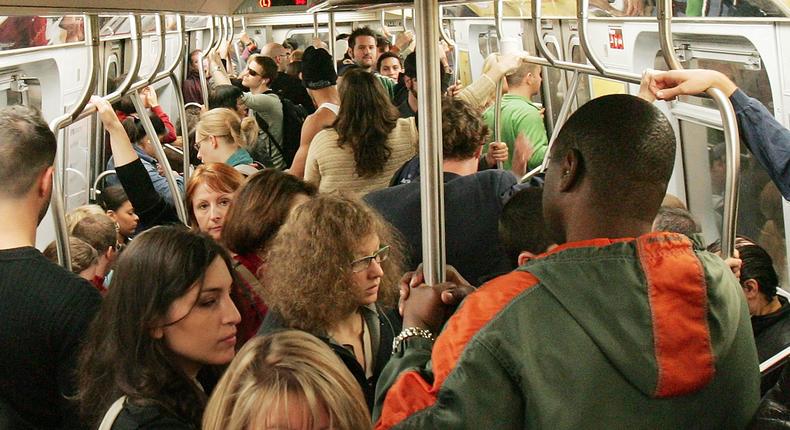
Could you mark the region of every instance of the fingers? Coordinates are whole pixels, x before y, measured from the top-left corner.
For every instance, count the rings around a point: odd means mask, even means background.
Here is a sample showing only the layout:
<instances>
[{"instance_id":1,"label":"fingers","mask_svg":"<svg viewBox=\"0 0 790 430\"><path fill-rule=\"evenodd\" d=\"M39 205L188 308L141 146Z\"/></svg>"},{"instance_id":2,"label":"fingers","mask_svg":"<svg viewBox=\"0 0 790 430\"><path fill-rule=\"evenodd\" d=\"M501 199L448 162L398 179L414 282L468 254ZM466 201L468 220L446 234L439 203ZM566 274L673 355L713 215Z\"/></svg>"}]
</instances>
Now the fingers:
<instances>
[{"instance_id":1,"label":"fingers","mask_svg":"<svg viewBox=\"0 0 790 430\"><path fill-rule=\"evenodd\" d=\"M440 295L443 304L452 307L458 306L465 298L468 295L475 290L471 286L457 285L446 281L445 283L439 284L433 287Z\"/></svg>"}]
</instances>

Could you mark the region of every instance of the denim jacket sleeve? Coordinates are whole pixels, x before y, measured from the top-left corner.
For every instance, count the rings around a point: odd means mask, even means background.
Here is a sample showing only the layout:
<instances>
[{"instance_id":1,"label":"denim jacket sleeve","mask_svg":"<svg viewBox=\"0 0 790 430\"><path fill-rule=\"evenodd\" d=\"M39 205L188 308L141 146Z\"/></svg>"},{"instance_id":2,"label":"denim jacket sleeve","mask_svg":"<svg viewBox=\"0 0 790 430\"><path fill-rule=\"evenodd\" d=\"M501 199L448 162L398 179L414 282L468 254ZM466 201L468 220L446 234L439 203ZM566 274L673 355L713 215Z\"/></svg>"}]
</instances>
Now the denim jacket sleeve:
<instances>
[{"instance_id":1,"label":"denim jacket sleeve","mask_svg":"<svg viewBox=\"0 0 790 430\"><path fill-rule=\"evenodd\" d=\"M782 194L784 198L790 200L790 130L781 125L768 110L757 100L748 96L739 89L731 95L730 99L735 110L741 137L749 149L767 171L771 178Z\"/></svg>"}]
</instances>

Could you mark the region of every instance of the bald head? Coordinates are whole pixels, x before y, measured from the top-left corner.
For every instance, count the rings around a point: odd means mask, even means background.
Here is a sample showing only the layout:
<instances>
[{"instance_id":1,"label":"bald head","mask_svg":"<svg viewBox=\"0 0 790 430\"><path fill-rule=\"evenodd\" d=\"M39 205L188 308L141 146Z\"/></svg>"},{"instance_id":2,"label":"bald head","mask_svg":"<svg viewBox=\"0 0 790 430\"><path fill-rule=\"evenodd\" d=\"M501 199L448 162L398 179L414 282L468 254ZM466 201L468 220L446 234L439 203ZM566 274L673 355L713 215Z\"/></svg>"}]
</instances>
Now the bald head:
<instances>
[{"instance_id":1,"label":"bald head","mask_svg":"<svg viewBox=\"0 0 790 430\"><path fill-rule=\"evenodd\" d=\"M289 58L287 50L281 44L277 43L269 43L261 48L260 55L273 59L277 65L278 71L281 72L285 72L287 67L289 63Z\"/></svg>"},{"instance_id":2,"label":"bald head","mask_svg":"<svg viewBox=\"0 0 790 430\"><path fill-rule=\"evenodd\" d=\"M595 229L593 237L634 237L648 231L664 197L674 164L676 144L674 132L667 118L653 105L639 98L628 95L610 95L591 100L576 111L563 126L551 151L544 192L544 214L555 239L564 242L565 236L583 237L588 233L576 218L584 220ZM577 230L574 235L569 232L568 228Z\"/></svg>"}]
</instances>

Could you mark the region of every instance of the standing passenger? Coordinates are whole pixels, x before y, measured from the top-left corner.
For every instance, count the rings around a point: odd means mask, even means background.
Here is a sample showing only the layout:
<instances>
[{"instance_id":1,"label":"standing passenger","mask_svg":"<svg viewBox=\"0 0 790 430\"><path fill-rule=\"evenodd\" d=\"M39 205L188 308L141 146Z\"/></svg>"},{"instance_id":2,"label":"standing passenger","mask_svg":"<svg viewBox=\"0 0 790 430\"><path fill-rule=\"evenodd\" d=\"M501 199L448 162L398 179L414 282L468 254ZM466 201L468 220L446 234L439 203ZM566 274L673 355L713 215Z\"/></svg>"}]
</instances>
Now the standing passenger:
<instances>
[{"instance_id":1,"label":"standing passenger","mask_svg":"<svg viewBox=\"0 0 790 430\"><path fill-rule=\"evenodd\" d=\"M531 143L531 155L526 166L526 171L530 170L540 165L543 161L548 144L548 139L540 106L532 102L531 98L539 93L542 81L541 74L542 66L525 62L512 74L507 76L508 92L502 98L501 113L502 139L508 146L510 154L515 154L515 147L517 139L522 135ZM485 122L492 131L494 126L495 105L486 110L484 114ZM503 169L511 170L513 162L512 155L504 164ZM525 172L516 172L519 176L524 174Z\"/></svg>"},{"instance_id":2,"label":"standing passenger","mask_svg":"<svg viewBox=\"0 0 790 430\"><path fill-rule=\"evenodd\" d=\"M564 125L552 150L543 193L543 210L549 235L560 246L504 276L495 279L468 296L433 343L450 310L443 304L439 286L402 287L404 331L398 336L391 359L379 382L376 413L378 428L550 428L554 429L603 428L746 428L759 403L759 372L748 312L734 276L720 257L695 249L687 237L672 233L650 233L651 225L662 200L673 169L676 144L672 127L661 111L641 99L626 95L609 95L592 100L575 112Z\"/></svg>"},{"instance_id":3,"label":"standing passenger","mask_svg":"<svg viewBox=\"0 0 790 430\"><path fill-rule=\"evenodd\" d=\"M277 66L277 73L276 77L269 86L271 90L281 97L289 100L295 104L300 105L308 112L313 112L314 107L308 93L302 85L298 77L292 76L286 73L291 60L287 50L282 45L275 43L269 43L262 48L260 54L273 60Z\"/></svg>"},{"instance_id":4,"label":"standing passenger","mask_svg":"<svg viewBox=\"0 0 790 430\"><path fill-rule=\"evenodd\" d=\"M135 214L135 209L132 205L123 188L119 184L105 188L101 193L100 198L102 206L105 210L107 215L116 223L116 227L118 243L123 244L127 243L134 235L137 229L139 221L139 217Z\"/></svg>"},{"instance_id":5,"label":"standing passenger","mask_svg":"<svg viewBox=\"0 0 790 430\"><path fill-rule=\"evenodd\" d=\"M362 430L371 428L370 418L360 388L338 357L320 340L304 332L292 330L278 332L269 336L253 339L239 351L211 396L204 417L203 430L286 429L347 429Z\"/></svg>"},{"instance_id":6,"label":"standing passenger","mask_svg":"<svg viewBox=\"0 0 790 430\"><path fill-rule=\"evenodd\" d=\"M35 247L36 228L47 212L52 190L53 163L57 145L56 138L38 112L22 106L11 106L0 110L0 214L3 220L0 226L0 344L0 419L12 427L57 428L78 429L84 427L67 398L75 394L76 381L74 375L78 350L84 335L101 302L101 296L89 283L46 259ZM15 423L11 417L14 413L19 417Z\"/></svg>"},{"instance_id":7,"label":"standing passenger","mask_svg":"<svg viewBox=\"0 0 790 430\"><path fill-rule=\"evenodd\" d=\"M202 94L202 88L199 75L199 67L203 67L200 63L200 56L202 51L199 48L189 53L189 62L187 70L187 74L182 84L182 91L185 105L187 103L196 103L202 105L204 102ZM207 80L211 76L206 76Z\"/></svg>"},{"instance_id":8,"label":"standing passenger","mask_svg":"<svg viewBox=\"0 0 790 430\"><path fill-rule=\"evenodd\" d=\"M203 113L196 129L196 141L195 145L198 152L198 158L205 163L225 163L235 168L245 175L253 174L257 169L254 165L255 161L246 149L247 143L241 131L241 121L236 113L226 108L217 108Z\"/></svg>"},{"instance_id":9,"label":"standing passenger","mask_svg":"<svg viewBox=\"0 0 790 430\"><path fill-rule=\"evenodd\" d=\"M392 305L396 299L394 286L400 274L400 250L385 222L370 208L358 201L335 195L320 195L295 209L272 244L263 281L267 289L267 300L272 309L267 315L259 334L266 335L283 328L299 329L315 335L328 344L344 363L363 389L369 407L372 407L374 390L379 375L390 356L393 335L400 330L399 320L393 312L385 311L385 306Z\"/></svg>"},{"instance_id":10,"label":"standing passenger","mask_svg":"<svg viewBox=\"0 0 790 430\"><path fill-rule=\"evenodd\" d=\"M199 429L207 396L199 381L199 373L204 367L228 364L234 357L239 314L230 297L232 282L230 258L225 250L208 236L191 232L182 227L156 227L139 236L119 258L110 290L96 319L92 323L86 344L80 358L78 399L83 417L96 429L103 417L116 429Z\"/></svg>"},{"instance_id":11,"label":"standing passenger","mask_svg":"<svg viewBox=\"0 0 790 430\"><path fill-rule=\"evenodd\" d=\"M315 187L289 174L273 169L267 169L253 175L237 191L232 207L228 210L224 224L222 239L228 250L232 252L235 261L234 268L246 290L234 298L242 317L239 329L239 346L256 334L268 309L262 297L263 292L258 279L264 270L266 254L272 241L292 209L316 194Z\"/></svg>"},{"instance_id":12,"label":"standing passenger","mask_svg":"<svg viewBox=\"0 0 790 430\"><path fill-rule=\"evenodd\" d=\"M388 77L381 75L375 70L376 62L378 58L377 37L377 33L368 27L358 27L349 36L348 41L354 63L367 72L373 73L383 85L390 100L394 99L396 81Z\"/></svg>"},{"instance_id":13,"label":"standing passenger","mask_svg":"<svg viewBox=\"0 0 790 430\"><path fill-rule=\"evenodd\" d=\"M300 146L294 157L295 158L288 172L300 178L304 178L306 159L310 143L318 132L333 125L339 111L340 97L338 93L336 84L337 78L332 62L332 58L328 51L322 48L317 49L311 46L305 50L302 61L302 71L301 75L303 84L310 95L316 108L315 112L305 119L301 133Z\"/></svg>"}]
</instances>

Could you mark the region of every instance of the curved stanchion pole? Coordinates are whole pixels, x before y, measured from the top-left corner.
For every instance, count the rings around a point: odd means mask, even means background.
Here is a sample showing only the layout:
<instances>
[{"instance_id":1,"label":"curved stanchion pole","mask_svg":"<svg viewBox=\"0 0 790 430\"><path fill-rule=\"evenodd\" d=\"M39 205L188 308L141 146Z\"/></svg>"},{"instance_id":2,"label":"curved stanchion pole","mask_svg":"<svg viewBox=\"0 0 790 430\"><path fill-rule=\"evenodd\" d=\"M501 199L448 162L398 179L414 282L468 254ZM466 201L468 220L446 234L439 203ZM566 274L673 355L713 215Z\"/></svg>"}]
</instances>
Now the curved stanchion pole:
<instances>
[{"instance_id":1,"label":"curved stanchion pole","mask_svg":"<svg viewBox=\"0 0 790 430\"><path fill-rule=\"evenodd\" d=\"M458 81L458 48L456 43L452 37L445 30L443 26L444 7L440 5L439 8L439 25L438 29L440 34L440 38L453 50L453 84Z\"/></svg>"},{"instance_id":2,"label":"curved stanchion pole","mask_svg":"<svg viewBox=\"0 0 790 430\"><path fill-rule=\"evenodd\" d=\"M548 48L544 39L540 31L542 20L542 0L533 0L532 5L532 13L535 24L533 28L533 33L537 44L537 48L540 53L544 57L555 67L576 72L580 72L597 75L601 75L598 69L589 64L580 64L561 60L555 57Z\"/></svg>"},{"instance_id":3,"label":"curved stanchion pole","mask_svg":"<svg viewBox=\"0 0 790 430\"><path fill-rule=\"evenodd\" d=\"M522 177L520 182L525 182L527 181L537 174L544 172L548 165L549 155L563 124L567 119L570 113L570 109L576 97L580 80L582 76L582 72L575 70L571 83L568 89L568 94L562 104L557 120L556 124L553 130L541 165L528 172Z\"/></svg>"},{"instance_id":4,"label":"curved stanchion pole","mask_svg":"<svg viewBox=\"0 0 790 430\"><path fill-rule=\"evenodd\" d=\"M139 72L142 59L141 50L142 35L141 28L141 19L139 15L129 14L130 31L132 55L130 67L125 78L112 93L108 94L106 98L111 99L120 98L137 78Z\"/></svg>"},{"instance_id":5,"label":"curved stanchion pole","mask_svg":"<svg viewBox=\"0 0 790 430\"><path fill-rule=\"evenodd\" d=\"M317 12L313 14L313 37L318 39L319 35L319 17ZM383 19L382 17L382 21L383 23Z\"/></svg>"},{"instance_id":6,"label":"curved stanchion pole","mask_svg":"<svg viewBox=\"0 0 790 430\"><path fill-rule=\"evenodd\" d=\"M116 175L116 170L105 170L97 176L93 183L90 193L89 197L91 201L97 201L98 196L101 192L98 192L98 186L101 181L108 176L112 175Z\"/></svg>"},{"instance_id":7,"label":"curved stanchion pole","mask_svg":"<svg viewBox=\"0 0 790 430\"><path fill-rule=\"evenodd\" d=\"M238 43L234 42L232 37L231 41L237 60L237 64L238 68L235 72L240 75L242 71L246 68L246 61L242 57L242 51L240 48ZM242 31L243 33L246 29L246 25L243 24ZM244 17L241 17L242 23L245 21ZM235 29L234 32L235 33Z\"/></svg>"},{"instance_id":8,"label":"curved stanchion pole","mask_svg":"<svg viewBox=\"0 0 790 430\"><path fill-rule=\"evenodd\" d=\"M735 245L739 191L740 157L740 144L737 120L734 110L730 101L722 91L715 88L710 88L706 92L716 103L721 116L723 131L725 139L725 181L721 239L721 253L723 258L729 258L733 256ZM676 56L672 46L671 15L672 6L670 0L660 0L658 13L659 37L664 59L671 70L679 70L683 68Z\"/></svg>"},{"instance_id":9,"label":"curved stanchion pole","mask_svg":"<svg viewBox=\"0 0 790 430\"><path fill-rule=\"evenodd\" d=\"M164 67L165 53L166 46L165 39L166 35L165 18L163 14L156 14L156 27L159 44L159 49L156 57L156 61L153 67L154 71L147 81L147 85L152 85L157 79L157 72Z\"/></svg>"},{"instance_id":10,"label":"curved stanchion pole","mask_svg":"<svg viewBox=\"0 0 790 430\"><path fill-rule=\"evenodd\" d=\"M199 56L199 67L198 69L202 95L204 106L208 107L208 90L207 79L203 65L204 59L206 59L214 44L215 37L214 18L212 15L209 19L210 23L209 30L209 41L206 48L202 50Z\"/></svg>"},{"instance_id":11,"label":"curved stanchion pole","mask_svg":"<svg viewBox=\"0 0 790 430\"><path fill-rule=\"evenodd\" d=\"M184 60L186 52L188 48L188 36L185 30L185 17L180 14L176 16L177 22L178 37L180 38L179 50L176 56L176 60L170 70L169 76L174 89L174 93L176 97L176 102L179 112L179 119L181 126L181 133L183 153L183 170L184 184L188 183L190 174L190 150L188 137L189 133L184 101L181 82L175 71L179 62Z\"/></svg>"},{"instance_id":12,"label":"curved stanchion pole","mask_svg":"<svg viewBox=\"0 0 790 430\"><path fill-rule=\"evenodd\" d=\"M177 185L174 173L167 158L161 143L150 119L146 112L146 108L138 92L132 92L130 95L131 99L140 118L140 120L150 140L154 147L157 157L164 168L165 177L169 186L176 211L180 219L184 224L188 224L186 208L181 192Z\"/></svg>"},{"instance_id":13,"label":"curved stanchion pole","mask_svg":"<svg viewBox=\"0 0 790 430\"><path fill-rule=\"evenodd\" d=\"M337 71L337 63L335 55L336 25L335 12L328 12L328 18L329 44L328 42L329 51L335 71Z\"/></svg>"},{"instance_id":14,"label":"curved stanchion pole","mask_svg":"<svg viewBox=\"0 0 790 430\"><path fill-rule=\"evenodd\" d=\"M589 0L577 0L577 13L579 40L583 51L589 61L602 77L638 84L641 82L641 75L628 72L623 72L607 69L595 53L590 46L588 25L589 23Z\"/></svg>"},{"instance_id":15,"label":"curved stanchion pole","mask_svg":"<svg viewBox=\"0 0 790 430\"><path fill-rule=\"evenodd\" d=\"M80 111L84 108L95 89L97 79L96 66L99 62L99 42L98 15L83 15L83 21L85 25L85 43L88 50L88 58L87 69L89 73L86 84L77 102L64 114L52 120L48 125L57 138L60 133L61 129L74 121ZM65 192L63 178L66 166L65 153L65 142L61 141L57 147L54 168L52 199L51 197L53 219L56 232L56 247L59 264L70 271L71 265L67 225L65 219Z\"/></svg>"},{"instance_id":16,"label":"curved stanchion pole","mask_svg":"<svg viewBox=\"0 0 790 430\"><path fill-rule=\"evenodd\" d=\"M417 66L418 82L424 82L418 102L420 157L420 178L423 266L426 284L433 285L443 282L445 278L445 257L443 188L441 112L441 88L439 80L440 72L438 62L430 59L438 58L438 33L436 26L439 21L438 1L433 0L415 0L414 9L416 20L417 50L421 55L417 56Z\"/></svg>"}]
</instances>

